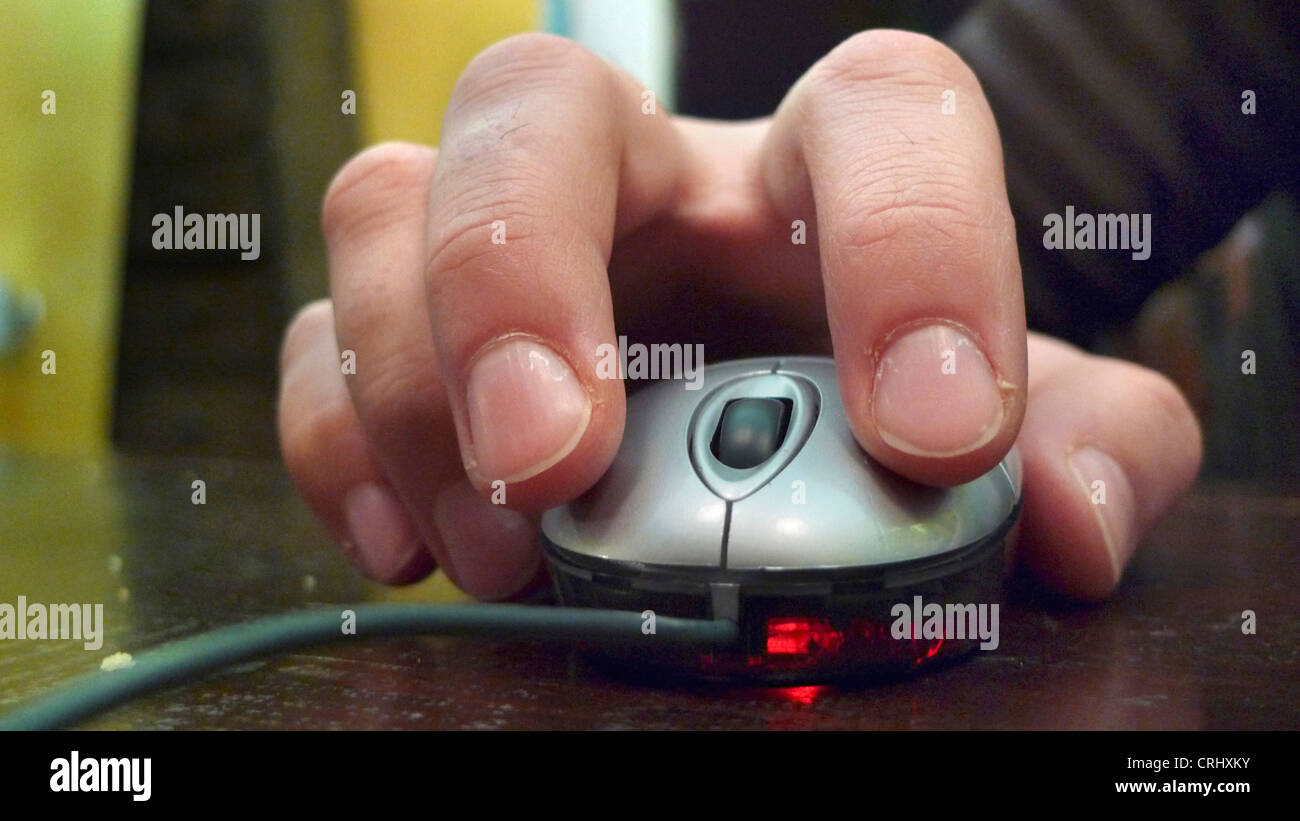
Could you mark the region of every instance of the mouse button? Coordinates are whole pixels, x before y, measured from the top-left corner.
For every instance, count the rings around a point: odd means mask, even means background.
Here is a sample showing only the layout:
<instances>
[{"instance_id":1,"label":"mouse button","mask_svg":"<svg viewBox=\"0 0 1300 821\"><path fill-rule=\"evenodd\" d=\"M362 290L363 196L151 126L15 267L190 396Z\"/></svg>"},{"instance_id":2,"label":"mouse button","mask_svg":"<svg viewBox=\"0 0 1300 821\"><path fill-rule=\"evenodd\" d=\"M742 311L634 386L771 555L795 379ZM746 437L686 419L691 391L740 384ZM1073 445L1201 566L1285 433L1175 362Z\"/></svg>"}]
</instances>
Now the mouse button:
<instances>
[{"instance_id":1,"label":"mouse button","mask_svg":"<svg viewBox=\"0 0 1300 821\"><path fill-rule=\"evenodd\" d=\"M647 387L629 398L624 433L618 452L604 475L585 493L567 505L544 513L542 525L545 536L562 549L595 557L632 562L717 566L721 558L721 545L726 509L726 504L695 479L694 470L684 449L664 446L666 442L686 438L695 403L679 384L666 383Z\"/></svg>"},{"instance_id":2,"label":"mouse button","mask_svg":"<svg viewBox=\"0 0 1300 821\"><path fill-rule=\"evenodd\" d=\"M856 551L856 564L877 564L925 558L962 545L954 543L987 523L966 509L965 495L953 496L950 489L933 488L912 482L876 463L854 439L836 384L823 384L822 423L782 476L805 483L808 502L804 515L810 518L838 515L846 522L844 528L869 526L876 539L868 545L850 534L841 536L839 542ZM817 488L830 488L836 503L843 503L848 510L833 506L827 509L817 507L825 494L813 490ZM736 530L737 518L733 510L732 531Z\"/></svg>"},{"instance_id":3,"label":"mouse button","mask_svg":"<svg viewBox=\"0 0 1300 821\"><path fill-rule=\"evenodd\" d=\"M885 563L895 560L888 553L869 501L870 487L857 476L835 481L821 471L799 471L797 459L782 473L782 477L732 505L731 521L728 532L727 565L729 569L804 569L852 567Z\"/></svg>"},{"instance_id":4,"label":"mouse button","mask_svg":"<svg viewBox=\"0 0 1300 821\"><path fill-rule=\"evenodd\" d=\"M722 559L721 547L726 513L726 502L698 487L691 494L688 483L679 483L676 491L661 487L654 500L645 500L646 505L630 499L626 504L599 504L585 509L581 503L550 509L543 514L542 530L550 541L564 550L590 557L628 563L698 567L719 567Z\"/></svg>"},{"instance_id":5,"label":"mouse button","mask_svg":"<svg viewBox=\"0 0 1300 821\"><path fill-rule=\"evenodd\" d=\"M879 488L876 510L883 536L891 552L903 558L925 558L976 543L997 529L1014 508L1014 500L1009 498L1005 474L1000 466L972 481L950 488L935 488L914 483L880 467L876 469L875 480Z\"/></svg>"},{"instance_id":6,"label":"mouse button","mask_svg":"<svg viewBox=\"0 0 1300 821\"><path fill-rule=\"evenodd\" d=\"M755 467L770 459L787 436L793 400L788 398L748 397L729 400L725 406L710 449L714 456L725 465L741 470Z\"/></svg>"}]
</instances>

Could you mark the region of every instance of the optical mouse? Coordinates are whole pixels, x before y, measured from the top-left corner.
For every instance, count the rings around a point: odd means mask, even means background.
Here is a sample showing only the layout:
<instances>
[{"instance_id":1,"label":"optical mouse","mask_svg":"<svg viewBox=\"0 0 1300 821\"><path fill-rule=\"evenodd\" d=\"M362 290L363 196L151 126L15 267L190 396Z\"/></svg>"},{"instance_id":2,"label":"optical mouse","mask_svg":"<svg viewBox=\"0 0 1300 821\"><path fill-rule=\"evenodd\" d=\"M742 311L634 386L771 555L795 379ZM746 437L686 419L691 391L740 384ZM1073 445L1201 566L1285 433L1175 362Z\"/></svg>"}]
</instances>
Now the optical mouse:
<instances>
[{"instance_id":1,"label":"optical mouse","mask_svg":"<svg viewBox=\"0 0 1300 821\"><path fill-rule=\"evenodd\" d=\"M1015 447L990 472L956 487L936 488L913 483L881 466L855 441L841 397L833 360L822 357L771 357L705 365L702 379L658 382L628 396L625 436L607 473L582 496L541 516L541 542L561 604L642 611L647 641L604 651L635 665L710 679L808 683L844 677L905 674L997 643L997 607L1001 594L1007 536L1020 513L1022 465ZM652 617L663 616L734 620L740 628L740 645L706 652L655 645Z\"/></svg>"}]
</instances>

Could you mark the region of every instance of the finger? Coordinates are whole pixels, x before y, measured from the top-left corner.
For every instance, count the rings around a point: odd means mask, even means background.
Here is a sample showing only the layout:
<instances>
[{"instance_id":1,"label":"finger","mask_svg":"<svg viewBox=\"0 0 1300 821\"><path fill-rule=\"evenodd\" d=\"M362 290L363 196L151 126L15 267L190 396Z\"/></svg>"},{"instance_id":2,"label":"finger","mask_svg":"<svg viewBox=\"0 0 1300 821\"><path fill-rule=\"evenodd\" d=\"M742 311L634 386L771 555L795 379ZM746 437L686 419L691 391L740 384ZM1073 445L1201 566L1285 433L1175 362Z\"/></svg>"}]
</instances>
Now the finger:
<instances>
[{"instance_id":1,"label":"finger","mask_svg":"<svg viewBox=\"0 0 1300 821\"><path fill-rule=\"evenodd\" d=\"M621 439L625 408L622 382L596 373L601 351L617 350L606 269L615 235L636 229L671 202L680 166L680 138L661 110L649 113L639 85L572 42L548 35L524 35L506 40L477 56L458 81L444 121L439 160L430 201L427 291L436 349L447 386L465 468L480 491L504 482L512 505L536 510L569 500L594 483L610 463Z\"/></svg>"},{"instance_id":2,"label":"finger","mask_svg":"<svg viewBox=\"0 0 1300 821\"><path fill-rule=\"evenodd\" d=\"M356 522L351 537L359 544L392 530L399 511L405 514L436 561L460 588L479 598L505 598L524 587L541 562L534 530L526 516L460 489L466 485L449 408L425 308L422 278L428 197L437 157L432 149L406 144L386 144L367 150L346 165L331 184L321 213L329 260L338 347L349 358L333 363L336 371L350 364L343 379L369 443L389 482L393 498L376 501L373 491L357 491L369 502L363 513L374 518Z\"/></svg>"},{"instance_id":3,"label":"finger","mask_svg":"<svg viewBox=\"0 0 1300 821\"><path fill-rule=\"evenodd\" d=\"M1027 360L1029 364L1027 379L1028 391L1031 396L1036 387L1054 376L1059 372L1078 365L1090 355L1085 350L1059 339L1036 332L1028 332L1027 337Z\"/></svg>"},{"instance_id":4,"label":"finger","mask_svg":"<svg viewBox=\"0 0 1300 821\"><path fill-rule=\"evenodd\" d=\"M1037 385L1043 383L1058 372L1079 362L1087 354L1078 348L1058 339L1034 332L1029 332L1027 340L1027 346L1029 367L1027 375L1028 392L1031 396ZM1007 571L1011 570L1019 553L1020 535L1023 529L1024 516L1019 516L1008 535L1006 547Z\"/></svg>"},{"instance_id":5,"label":"finger","mask_svg":"<svg viewBox=\"0 0 1300 821\"><path fill-rule=\"evenodd\" d=\"M1169 380L1154 371L1124 361L1069 351L1060 343L1046 344L1034 338L1029 348L1031 383L1028 408L1019 439L1024 468L1023 533L1019 552L1027 567L1051 588L1074 597L1093 599L1107 595L1116 585L1136 547L1152 526L1194 481L1200 466L1202 442L1199 426L1185 398Z\"/></svg>"},{"instance_id":6,"label":"finger","mask_svg":"<svg viewBox=\"0 0 1300 821\"><path fill-rule=\"evenodd\" d=\"M432 570L432 559L400 504L396 504L389 484L367 441L340 371L331 304L325 299L306 306L289 325L281 353L281 385L278 406L278 423L281 447L291 479L355 565L374 580L393 584L414 582Z\"/></svg>"},{"instance_id":7,"label":"finger","mask_svg":"<svg viewBox=\"0 0 1300 821\"><path fill-rule=\"evenodd\" d=\"M852 37L813 67L793 88L777 112L762 158L764 182L778 208L789 218L816 216L827 310L840 381L855 436L872 455L892 469L927 484L948 485L970 480L992 468L1011 447L1023 415L1026 380L1025 323L1021 278L996 126L975 77L956 55L931 38L905 32L873 31ZM944 92L954 92L955 114L943 114Z\"/></svg>"}]
</instances>

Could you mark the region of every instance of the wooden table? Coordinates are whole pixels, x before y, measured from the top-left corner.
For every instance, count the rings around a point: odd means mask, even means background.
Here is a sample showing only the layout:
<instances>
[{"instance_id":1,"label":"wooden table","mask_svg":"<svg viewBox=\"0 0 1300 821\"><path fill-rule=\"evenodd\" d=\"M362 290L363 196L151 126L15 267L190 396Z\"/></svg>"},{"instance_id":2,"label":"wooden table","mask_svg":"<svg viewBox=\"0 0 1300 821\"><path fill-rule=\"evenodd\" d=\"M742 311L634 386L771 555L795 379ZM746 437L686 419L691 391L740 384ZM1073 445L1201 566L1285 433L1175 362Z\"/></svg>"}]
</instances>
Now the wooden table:
<instances>
[{"instance_id":1,"label":"wooden table","mask_svg":"<svg viewBox=\"0 0 1300 821\"><path fill-rule=\"evenodd\" d=\"M1001 649L908 681L852 689L653 686L610 678L568 646L448 638L355 640L254 663L126 705L85 725L93 728L388 729L718 728L722 729L1013 728L1300 728L1300 623L1296 591L1300 583L1300 496L1255 486L1198 487L1148 540L1116 596L1100 606L1073 606L1047 601L1029 584L1014 581L1001 615ZM0 641L0 712L98 665L104 656L120 650L139 652L158 643L252 617L310 605L376 600L394 595L361 580L310 516L278 464L191 459L83 461L0 453L0 601L104 602L106 628L103 648L93 652L72 641ZM1256 612L1257 634L1242 634L1244 610ZM195 480L205 482L206 504L192 504Z\"/></svg>"}]
</instances>

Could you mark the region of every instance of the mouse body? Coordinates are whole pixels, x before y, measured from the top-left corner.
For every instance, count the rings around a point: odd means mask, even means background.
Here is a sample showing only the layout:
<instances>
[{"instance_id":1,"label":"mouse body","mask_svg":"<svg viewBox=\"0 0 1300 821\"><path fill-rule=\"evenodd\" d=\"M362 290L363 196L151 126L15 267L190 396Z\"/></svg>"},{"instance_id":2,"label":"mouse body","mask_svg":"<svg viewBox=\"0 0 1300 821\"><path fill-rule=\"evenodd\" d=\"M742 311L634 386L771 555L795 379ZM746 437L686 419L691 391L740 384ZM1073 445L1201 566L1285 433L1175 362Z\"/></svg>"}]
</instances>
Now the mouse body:
<instances>
[{"instance_id":1,"label":"mouse body","mask_svg":"<svg viewBox=\"0 0 1300 821\"><path fill-rule=\"evenodd\" d=\"M823 357L769 357L707 365L699 391L681 382L661 381L629 397L624 439L610 469L586 494L543 515L541 540L562 605L619 608L670 616L731 619L741 627L742 647L703 654L655 646L650 632L644 647L613 651L636 663L712 678L798 682L908 671L989 645L987 608L993 606L993 632L1005 563L1005 540L1020 511L1022 472L1016 449L985 475L953 488L932 488L903 479L875 462L854 440L838 388L834 361Z\"/></svg>"}]
</instances>

